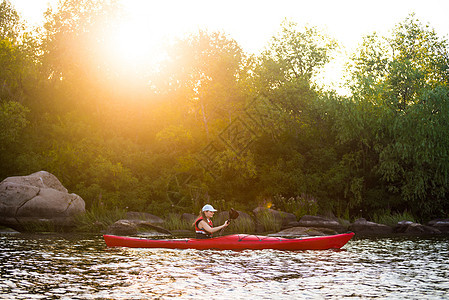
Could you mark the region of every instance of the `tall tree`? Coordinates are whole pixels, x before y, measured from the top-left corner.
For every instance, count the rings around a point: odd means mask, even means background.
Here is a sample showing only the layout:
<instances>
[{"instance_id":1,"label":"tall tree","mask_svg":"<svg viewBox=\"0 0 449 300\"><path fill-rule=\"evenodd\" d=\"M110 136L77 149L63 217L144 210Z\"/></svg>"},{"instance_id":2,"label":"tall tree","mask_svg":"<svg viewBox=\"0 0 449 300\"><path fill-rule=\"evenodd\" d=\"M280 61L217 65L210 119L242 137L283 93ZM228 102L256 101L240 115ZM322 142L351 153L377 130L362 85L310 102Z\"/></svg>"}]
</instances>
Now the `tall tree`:
<instances>
[{"instance_id":1,"label":"tall tree","mask_svg":"<svg viewBox=\"0 0 449 300\"><path fill-rule=\"evenodd\" d=\"M293 22L285 20L281 25L281 29L279 33L274 36L269 43L266 51L263 52L255 68L255 85L258 95L265 97L278 106L297 124L306 123L312 120L307 121L308 116L304 113L312 103L317 94L313 82L313 78L328 61L330 52L334 50L337 45L335 41L324 34L314 27L305 27L303 31L298 30L298 25ZM301 127L294 125L297 128Z\"/></svg>"},{"instance_id":2,"label":"tall tree","mask_svg":"<svg viewBox=\"0 0 449 300\"><path fill-rule=\"evenodd\" d=\"M448 110L448 45L446 40L439 38L434 30L422 24L412 15L394 29L391 37L383 38L373 35L366 38L358 54L354 57L352 69L353 80L352 84L353 98L342 107L346 113L340 113L337 121L340 140L346 142L360 141L358 148L367 156L374 158L371 171L379 176L380 183L377 188L382 190L382 186L389 196L382 198L379 203L371 202L370 207L393 207L397 209L410 209L422 217L443 212L448 206L443 202L447 195L449 186L448 175L449 166L447 158L449 142L447 114L441 113ZM365 199L365 204L370 203L370 199Z\"/></svg>"},{"instance_id":3,"label":"tall tree","mask_svg":"<svg viewBox=\"0 0 449 300\"><path fill-rule=\"evenodd\" d=\"M23 87L22 76L25 68L24 55L21 50L21 44L20 36L23 34L24 28L18 14L9 2L10 1L3 0L0 4L0 70L0 98L3 100L7 100L22 101L23 95L22 85Z\"/></svg>"},{"instance_id":4,"label":"tall tree","mask_svg":"<svg viewBox=\"0 0 449 300\"><path fill-rule=\"evenodd\" d=\"M171 99L180 99L179 107L185 113L191 115L202 124L206 136L209 140L212 135L223 128L223 119L229 121L241 105L242 101L238 85L244 57L243 51L235 41L222 33L217 32L209 33L201 30L196 34L192 34L188 38L180 40L169 50L169 57L162 72L163 79L158 79L154 82L160 91L171 93Z\"/></svg>"},{"instance_id":5,"label":"tall tree","mask_svg":"<svg viewBox=\"0 0 449 300\"><path fill-rule=\"evenodd\" d=\"M19 16L17 12L8 0L3 0L0 4L0 39L8 39L12 41L16 41L19 35L21 30L23 29L23 25L20 20Z\"/></svg>"},{"instance_id":6,"label":"tall tree","mask_svg":"<svg viewBox=\"0 0 449 300\"><path fill-rule=\"evenodd\" d=\"M328 134L328 124L317 109L319 92L314 85L314 77L318 72L329 60L329 54L336 46L335 41L323 34L316 28L305 28L299 31L297 23L285 21L281 25L280 32L275 35L269 43L267 49L258 58L253 71L253 82L254 96L261 101L256 101L254 105L261 103L269 103L270 109L278 114L278 118L266 125L265 131L273 133L269 135L263 135L258 140L255 151L261 182L261 193L265 193L270 195L279 194L290 197L298 196L302 194L311 194L316 197L320 197L323 202L329 198L320 192L322 173L334 163L332 144L328 140L332 141L332 136ZM277 128L273 132L270 128Z\"/></svg>"},{"instance_id":7,"label":"tall tree","mask_svg":"<svg viewBox=\"0 0 449 300\"><path fill-rule=\"evenodd\" d=\"M55 102L54 106L59 108L63 111L71 111L79 106L86 113L92 110L101 110L98 104L103 99L108 87L105 82L111 75L110 69L102 58L105 54L104 43L117 10L114 1L98 0L93 1L79 0L60 1L57 10L48 9L45 15L46 19L42 36L41 57L44 73L49 83L66 95L55 95L61 103Z\"/></svg>"},{"instance_id":8,"label":"tall tree","mask_svg":"<svg viewBox=\"0 0 449 300\"><path fill-rule=\"evenodd\" d=\"M15 159L17 149L21 149L20 144L24 129L28 123L27 114L31 110L26 106L25 95L25 89L28 70L33 67L33 61L27 56L24 31L24 26L19 17L18 13L12 6L9 1L4 0L0 4L0 126L1 130L0 137L0 163L2 166L0 173L0 179L13 174L17 174L18 169Z\"/></svg>"}]
</instances>

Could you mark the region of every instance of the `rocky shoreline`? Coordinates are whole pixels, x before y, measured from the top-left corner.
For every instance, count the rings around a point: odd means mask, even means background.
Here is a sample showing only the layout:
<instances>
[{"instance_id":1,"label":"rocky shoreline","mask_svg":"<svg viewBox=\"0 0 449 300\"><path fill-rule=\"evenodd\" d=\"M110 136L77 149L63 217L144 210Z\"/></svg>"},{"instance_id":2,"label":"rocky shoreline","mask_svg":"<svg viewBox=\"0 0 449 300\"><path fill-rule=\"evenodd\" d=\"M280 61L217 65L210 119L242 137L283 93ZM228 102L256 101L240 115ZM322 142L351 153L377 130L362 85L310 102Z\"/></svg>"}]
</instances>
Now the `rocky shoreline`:
<instances>
[{"instance_id":1,"label":"rocky shoreline","mask_svg":"<svg viewBox=\"0 0 449 300\"><path fill-rule=\"evenodd\" d=\"M83 199L74 193L70 194L67 190L55 176L45 171L40 171L26 176L8 177L0 183L0 225L20 232L27 231L37 228L56 228L67 231L76 230L75 216L85 213L85 204ZM239 218L232 222L244 224L247 232L250 227L250 234L267 234L275 236L297 237L306 236L329 235L351 231L360 236L401 235L449 235L449 219L441 219L433 220L424 225L407 220L403 220L392 226L372 222L362 218L356 220L352 223L347 220L338 219L332 216L316 216L306 215L298 220L294 214L257 206L252 212L239 211ZM168 224L164 219L147 213L139 212L128 212L125 218L117 221L106 229L105 233L121 235L134 235L138 234L151 235L166 235L183 236L193 235L193 228L171 231L164 227ZM230 217L226 210L217 214L214 218L215 224L221 224ZM178 217L185 224L192 224L197 215L184 213ZM268 217L278 230L274 230L262 221ZM99 229L103 230L103 224L91 224L94 229L98 225ZM230 230L225 233L229 234Z\"/></svg>"},{"instance_id":2,"label":"rocky shoreline","mask_svg":"<svg viewBox=\"0 0 449 300\"><path fill-rule=\"evenodd\" d=\"M352 223L322 216L303 216L298 222L294 215L284 212L268 209L264 209L265 213L271 213L277 222L281 222L281 230L277 232L267 232L257 218L258 213L262 209L258 208L252 214L240 212L240 218L246 219L245 222L254 222L255 234L267 234L271 236L293 237L310 236L321 236L342 233L350 231L355 233L358 236L383 236L400 235L418 236L441 235L449 235L449 219L434 220L425 225L420 224L405 220L400 222L395 227L368 221L365 219L361 218ZM138 213L132 212L127 214L127 218L119 220L110 226L105 233L120 235L179 235L184 236L194 232L192 231L182 230L170 231L164 228L165 221L161 218L147 213ZM192 214L181 214L180 219L190 223L196 216ZM217 215L217 219L227 220L227 212L223 212Z\"/></svg>"}]
</instances>

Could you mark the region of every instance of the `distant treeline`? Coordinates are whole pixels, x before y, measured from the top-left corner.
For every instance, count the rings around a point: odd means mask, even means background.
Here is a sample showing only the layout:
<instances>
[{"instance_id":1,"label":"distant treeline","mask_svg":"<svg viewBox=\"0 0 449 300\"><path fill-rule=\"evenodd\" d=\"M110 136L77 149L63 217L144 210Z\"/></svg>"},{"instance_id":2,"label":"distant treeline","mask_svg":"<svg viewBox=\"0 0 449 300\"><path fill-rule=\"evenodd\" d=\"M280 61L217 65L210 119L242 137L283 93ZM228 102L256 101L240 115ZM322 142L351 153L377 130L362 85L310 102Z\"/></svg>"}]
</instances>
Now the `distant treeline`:
<instances>
[{"instance_id":1,"label":"distant treeline","mask_svg":"<svg viewBox=\"0 0 449 300\"><path fill-rule=\"evenodd\" d=\"M114 32L116 11L109 1L66 1L55 11L47 11L45 25L32 29L24 26L17 13L7 0L0 2L0 179L45 170L56 175L67 188L85 199L88 208L98 206L150 212L159 215L177 212L196 212L206 202L223 209L235 208L248 211L258 205L274 206L297 214L329 212L344 218L371 217L377 214L409 212L419 220L449 216L449 54L447 41L411 15L395 27L387 37L372 35L364 37L344 72L348 94L343 95L317 84L317 77L338 46L336 42L313 27L301 29L295 23L284 21L263 52L257 55L246 54L233 39L224 33L201 31L172 42L157 65L146 64L146 60L122 67L107 54L114 51L106 47L107 32ZM124 46L133 47L133 40L123 40Z\"/></svg>"}]
</instances>

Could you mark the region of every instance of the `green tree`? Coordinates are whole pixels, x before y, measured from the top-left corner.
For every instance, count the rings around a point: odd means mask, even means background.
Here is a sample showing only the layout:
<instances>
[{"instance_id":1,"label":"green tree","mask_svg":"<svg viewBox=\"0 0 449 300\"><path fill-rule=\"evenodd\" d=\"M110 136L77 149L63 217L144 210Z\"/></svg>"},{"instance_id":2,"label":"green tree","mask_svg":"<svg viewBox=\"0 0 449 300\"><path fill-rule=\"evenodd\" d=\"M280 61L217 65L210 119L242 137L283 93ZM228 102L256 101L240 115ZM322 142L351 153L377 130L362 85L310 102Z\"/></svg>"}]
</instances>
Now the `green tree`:
<instances>
[{"instance_id":1,"label":"green tree","mask_svg":"<svg viewBox=\"0 0 449 300\"><path fill-rule=\"evenodd\" d=\"M163 77L152 81L160 92L169 93L172 107L178 107L182 118L188 115L194 127L201 123L206 140L209 140L223 128L235 115L242 105L243 100L238 81L241 77L241 73L244 56L243 51L235 41L222 33L216 32L210 33L200 30L197 34L193 34L185 39L179 40L168 52L169 59L166 63L162 72Z\"/></svg>"},{"instance_id":2,"label":"green tree","mask_svg":"<svg viewBox=\"0 0 449 300\"><path fill-rule=\"evenodd\" d=\"M363 173L379 180L367 186L366 175L358 175L366 181L362 187L363 201L360 205L368 210L375 208L390 208L400 210L408 209L423 218L428 217L433 214L442 214L447 208L444 200L447 196L448 187L447 136L447 115L441 112L447 111L448 92L448 49L447 40L439 38L433 29L423 25L412 15L394 29L391 37L383 38L373 35L367 37L353 60L351 71L353 97L349 100L342 102L336 122L340 142L354 145L354 153L359 151L363 154L365 167L360 169ZM374 197L370 190L385 196L375 201L369 197Z\"/></svg>"},{"instance_id":3,"label":"green tree","mask_svg":"<svg viewBox=\"0 0 449 300\"><path fill-rule=\"evenodd\" d=\"M30 111L18 102L12 101L5 102L1 101L0 104L0 128L2 128L0 135L0 153L7 149L11 143L17 142L22 129L26 126L28 122L26 118L26 113Z\"/></svg>"},{"instance_id":4,"label":"green tree","mask_svg":"<svg viewBox=\"0 0 449 300\"><path fill-rule=\"evenodd\" d=\"M288 135L298 138L307 145L306 140L310 140L314 134L320 140L320 134L316 135L325 125L317 108L319 104L317 100L320 93L313 84L313 78L329 60L329 54L336 48L336 42L327 36L319 32L317 28L310 28L306 27L303 31L299 31L295 22L283 21L280 32L272 38L266 51L262 53L255 67L253 79L256 96L266 97L273 106L273 110L279 109L281 113L279 117L284 124L284 130L288 130Z\"/></svg>"},{"instance_id":5,"label":"green tree","mask_svg":"<svg viewBox=\"0 0 449 300\"><path fill-rule=\"evenodd\" d=\"M302 31L298 30L297 26L294 22L283 21L280 32L273 37L267 48L256 60L254 68L251 86L254 91L253 96L265 103L270 103L272 111L277 112L278 116L263 129L271 134L260 135L254 149L259 177L259 192L262 197L280 194L286 197L294 197L304 194L311 194L320 199L323 207L325 203L330 198L322 189L325 172L336 162L336 156L333 147L333 137L330 133L330 123L323 116L319 108L320 91L313 84L314 77L318 72L329 60L329 54L336 47L336 43L325 35L320 33L317 28L306 28Z\"/></svg>"},{"instance_id":6,"label":"green tree","mask_svg":"<svg viewBox=\"0 0 449 300\"><path fill-rule=\"evenodd\" d=\"M30 110L28 106L27 93L30 84L28 80L33 73L34 67L33 56L29 53L30 48L27 42L29 41L24 25L21 21L18 14L8 1L1 1L0 6L0 125L1 129L0 138L0 163L2 166L0 173L1 178L20 173L18 169L16 158L17 153L23 149L25 139L24 136L24 130L29 123Z\"/></svg>"},{"instance_id":7,"label":"green tree","mask_svg":"<svg viewBox=\"0 0 449 300\"><path fill-rule=\"evenodd\" d=\"M17 12L8 0L3 0L0 4L0 39L8 39L15 42L18 38L22 29L23 29L23 25L20 20L19 16Z\"/></svg>"},{"instance_id":8,"label":"green tree","mask_svg":"<svg viewBox=\"0 0 449 300\"><path fill-rule=\"evenodd\" d=\"M323 34L315 27L305 27L303 31L299 31L297 23L286 20L282 22L280 32L273 37L270 42L267 50L263 53L262 57L267 69L272 68L272 77L273 83L267 87L276 86L276 78L278 83L291 81L296 78L304 79L310 81L315 73L329 61L329 52L333 50L336 46L336 42Z\"/></svg>"},{"instance_id":9,"label":"green tree","mask_svg":"<svg viewBox=\"0 0 449 300\"><path fill-rule=\"evenodd\" d=\"M4 100L23 101L23 81L24 69L26 69L24 58L26 57L22 52L21 46L22 44L20 38L24 31L24 27L19 18L18 14L8 1L4 0L0 4L0 88L0 98Z\"/></svg>"},{"instance_id":10,"label":"green tree","mask_svg":"<svg viewBox=\"0 0 449 300\"><path fill-rule=\"evenodd\" d=\"M63 113L78 110L85 114L92 114L97 113L103 109L105 99L114 94L106 90L112 86L105 83L114 75L106 60L102 59L105 50L103 46L108 32L112 32L113 21L116 16L116 3L112 1L98 0L93 1L77 0L60 1L57 10L48 9L45 15L46 20L41 34L40 57L43 75L47 79L46 83L51 86L54 103L52 103L53 111L57 113Z\"/></svg>"}]
</instances>

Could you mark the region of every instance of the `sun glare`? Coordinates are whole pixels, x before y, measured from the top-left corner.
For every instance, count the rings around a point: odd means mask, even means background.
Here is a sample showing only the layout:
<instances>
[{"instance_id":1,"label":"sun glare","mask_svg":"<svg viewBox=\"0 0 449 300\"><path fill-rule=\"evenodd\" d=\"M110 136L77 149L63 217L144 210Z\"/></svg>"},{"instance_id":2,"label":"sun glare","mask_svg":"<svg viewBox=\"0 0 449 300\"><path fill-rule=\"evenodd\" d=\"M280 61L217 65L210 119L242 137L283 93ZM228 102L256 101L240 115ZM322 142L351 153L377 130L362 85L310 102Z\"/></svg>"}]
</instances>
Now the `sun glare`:
<instances>
[{"instance_id":1,"label":"sun glare","mask_svg":"<svg viewBox=\"0 0 449 300\"><path fill-rule=\"evenodd\" d=\"M108 50L111 59L116 66L116 67L125 69L130 68L142 67L157 60L160 53L161 42L156 34L149 29L144 22L134 21L130 20L121 23L117 26L115 31L111 33L106 46Z\"/></svg>"},{"instance_id":2,"label":"sun glare","mask_svg":"<svg viewBox=\"0 0 449 300\"><path fill-rule=\"evenodd\" d=\"M193 13L185 13L192 8L190 2L176 1L176 9L174 9L172 1L163 1L125 0L121 1L125 17L116 23L114 32L112 32L107 45L110 49L109 53L114 60L116 64L126 68L131 66L140 68L144 65L149 64L154 64L162 60L165 54L165 46L168 41L174 38L179 38L189 32L193 32L199 25L198 20Z\"/></svg>"}]
</instances>

